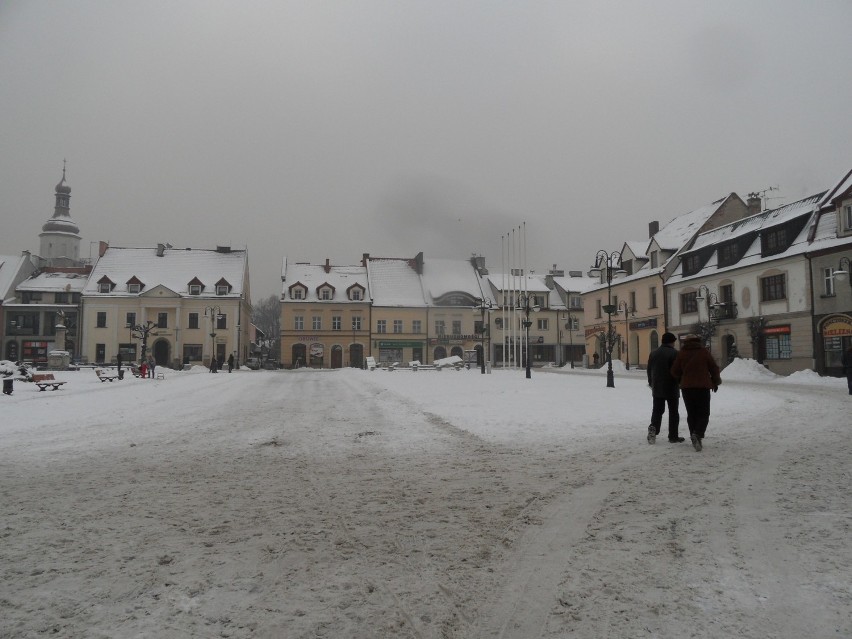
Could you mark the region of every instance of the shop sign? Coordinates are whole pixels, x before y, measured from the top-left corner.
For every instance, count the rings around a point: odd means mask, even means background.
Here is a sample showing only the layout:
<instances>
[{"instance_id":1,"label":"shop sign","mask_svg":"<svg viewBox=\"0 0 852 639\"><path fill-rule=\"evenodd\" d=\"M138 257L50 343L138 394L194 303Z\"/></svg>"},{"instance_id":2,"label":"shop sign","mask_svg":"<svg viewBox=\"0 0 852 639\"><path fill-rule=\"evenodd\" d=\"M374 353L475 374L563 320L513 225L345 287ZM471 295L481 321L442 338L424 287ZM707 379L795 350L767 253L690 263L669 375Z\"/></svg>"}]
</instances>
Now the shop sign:
<instances>
[{"instance_id":1,"label":"shop sign","mask_svg":"<svg viewBox=\"0 0 852 639\"><path fill-rule=\"evenodd\" d=\"M423 346L423 341L406 341L382 340L378 342L378 348L419 348Z\"/></svg>"},{"instance_id":2,"label":"shop sign","mask_svg":"<svg viewBox=\"0 0 852 639\"><path fill-rule=\"evenodd\" d=\"M835 337L852 336L852 318L840 316L831 318L822 325L822 333L823 337Z\"/></svg>"},{"instance_id":3,"label":"shop sign","mask_svg":"<svg viewBox=\"0 0 852 639\"><path fill-rule=\"evenodd\" d=\"M302 342L310 342L314 341L318 339L318 336L302 336L298 337L297 341Z\"/></svg>"},{"instance_id":4,"label":"shop sign","mask_svg":"<svg viewBox=\"0 0 852 639\"><path fill-rule=\"evenodd\" d=\"M607 326L603 324L599 324L601 325L597 325L585 328L585 336L587 339L592 336L596 335L602 332L606 333Z\"/></svg>"},{"instance_id":5,"label":"shop sign","mask_svg":"<svg viewBox=\"0 0 852 639\"><path fill-rule=\"evenodd\" d=\"M311 357L322 357L324 352L324 345L321 343L311 343L309 352Z\"/></svg>"},{"instance_id":6,"label":"shop sign","mask_svg":"<svg viewBox=\"0 0 852 639\"><path fill-rule=\"evenodd\" d=\"M763 335L784 334L791 334L791 328L788 324L787 326L768 327L763 330Z\"/></svg>"},{"instance_id":7,"label":"shop sign","mask_svg":"<svg viewBox=\"0 0 852 639\"><path fill-rule=\"evenodd\" d=\"M638 330L652 328L656 328L658 324L657 318L648 318L650 319L641 320L629 323L630 330Z\"/></svg>"}]
</instances>

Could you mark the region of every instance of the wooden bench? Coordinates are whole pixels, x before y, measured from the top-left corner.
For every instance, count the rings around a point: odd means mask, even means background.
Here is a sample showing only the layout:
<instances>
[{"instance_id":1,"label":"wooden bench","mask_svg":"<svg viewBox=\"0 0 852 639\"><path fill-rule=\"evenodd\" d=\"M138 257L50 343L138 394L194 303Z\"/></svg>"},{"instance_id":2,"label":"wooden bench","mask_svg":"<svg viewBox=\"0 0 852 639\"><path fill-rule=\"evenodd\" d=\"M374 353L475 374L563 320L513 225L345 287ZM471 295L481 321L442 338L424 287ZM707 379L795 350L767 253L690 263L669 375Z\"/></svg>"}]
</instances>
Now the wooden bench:
<instances>
[{"instance_id":1,"label":"wooden bench","mask_svg":"<svg viewBox=\"0 0 852 639\"><path fill-rule=\"evenodd\" d=\"M111 371L100 369L95 369L95 373L101 382L112 381L118 379L118 374Z\"/></svg>"},{"instance_id":2,"label":"wooden bench","mask_svg":"<svg viewBox=\"0 0 852 639\"><path fill-rule=\"evenodd\" d=\"M56 390L66 383L65 381L57 381L52 373L46 373L42 374L33 374L32 381L39 387L39 391L43 391L52 386L51 390Z\"/></svg>"},{"instance_id":3,"label":"wooden bench","mask_svg":"<svg viewBox=\"0 0 852 639\"><path fill-rule=\"evenodd\" d=\"M417 372L419 370L436 370L435 366L431 365L425 365L421 363L421 362L417 360L412 360L414 361L409 362L409 367L413 372Z\"/></svg>"}]
</instances>

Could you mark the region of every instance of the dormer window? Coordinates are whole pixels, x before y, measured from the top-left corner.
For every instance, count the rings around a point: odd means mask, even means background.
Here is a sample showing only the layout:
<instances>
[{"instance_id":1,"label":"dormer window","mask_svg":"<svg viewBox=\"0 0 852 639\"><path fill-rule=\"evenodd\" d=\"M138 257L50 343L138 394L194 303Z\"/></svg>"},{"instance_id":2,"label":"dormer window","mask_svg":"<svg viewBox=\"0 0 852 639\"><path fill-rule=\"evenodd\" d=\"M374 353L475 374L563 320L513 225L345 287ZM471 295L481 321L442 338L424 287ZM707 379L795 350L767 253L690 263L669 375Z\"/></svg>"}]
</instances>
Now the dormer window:
<instances>
[{"instance_id":1,"label":"dormer window","mask_svg":"<svg viewBox=\"0 0 852 639\"><path fill-rule=\"evenodd\" d=\"M364 299L365 290L360 284L356 284L347 289L348 299L351 301L360 301Z\"/></svg>"},{"instance_id":2,"label":"dormer window","mask_svg":"<svg viewBox=\"0 0 852 639\"><path fill-rule=\"evenodd\" d=\"M651 262L651 268L653 269L658 268L659 264L659 255L658 251L653 251L650 256Z\"/></svg>"},{"instance_id":3,"label":"dormer window","mask_svg":"<svg viewBox=\"0 0 852 639\"><path fill-rule=\"evenodd\" d=\"M317 289L317 296L319 300L329 301L333 299L334 295L334 287L328 284L324 284Z\"/></svg>"},{"instance_id":4,"label":"dormer window","mask_svg":"<svg viewBox=\"0 0 852 639\"><path fill-rule=\"evenodd\" d=\"M304 293L303 289L299 288L296 288L291 291L291 298L299 300L304 299L304 297L303 293Z\"/></svg>"},{"instance_id":5,"label":"dormer window","mask_svg":"<svg viewBox=\"0 0 852 639\"><path fill-rule=\"evenodd\" d=\"M216 283L216 295L221 296L229 294L231 290L231 285L223 278Z\"/></svg>"},{"instance_id":6,"label":"dormer window","mask_svg":"<svg viewBox=\"0 0 852 639\"><path fill-rule=\"evenodd\" d=\"M98 293L110 293L114 287L114 284L108 277L104 276L98 282Z\"/></svg>"},{"instance_id":7,"label":"dormer window","mask_svg":"<svg viewBox=\"0 0 852 639\"><path fill-rule=\"evenodd\" d=\"M192 295L197 296L201 294L202 290L202 289L201 285L197 284L190 284L189 287L189 295Z\"/></svg>"},{"instance_id":8,"label":"dormer window","mask_svg":"<svg viewBox=\"0 0 852 639\"><path fill-rule=\"evenodd\" d=\"M137 283L133 283L135 284L129 284L128 287L128 293L135 294L136 294L140 293L141 289L141 285Z\"/></svg>"}]
</instances>

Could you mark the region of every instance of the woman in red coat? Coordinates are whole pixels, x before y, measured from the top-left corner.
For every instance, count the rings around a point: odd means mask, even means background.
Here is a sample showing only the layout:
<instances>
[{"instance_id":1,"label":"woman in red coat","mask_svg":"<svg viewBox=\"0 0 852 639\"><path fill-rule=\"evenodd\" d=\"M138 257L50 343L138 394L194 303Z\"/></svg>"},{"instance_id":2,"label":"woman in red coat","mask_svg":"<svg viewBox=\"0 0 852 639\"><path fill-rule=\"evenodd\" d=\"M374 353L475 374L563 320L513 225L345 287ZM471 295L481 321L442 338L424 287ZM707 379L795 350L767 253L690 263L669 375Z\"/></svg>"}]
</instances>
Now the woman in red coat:
<instances>
[{"instance_id":1,"label":"woman in red coat","mask_svg":"<svg viewBox=\"0 0 852 639\"><path fill-rule=\"evenodd\" d=\"M720 369L708 349L702 345L700 337L688 334L671 368L671 373L679 382L684 405L687 412L687 421L693 445L696 451L702 451L702 443L710 417L710 391L716 392L721 382Z\"/></svg>"}]
</instances>

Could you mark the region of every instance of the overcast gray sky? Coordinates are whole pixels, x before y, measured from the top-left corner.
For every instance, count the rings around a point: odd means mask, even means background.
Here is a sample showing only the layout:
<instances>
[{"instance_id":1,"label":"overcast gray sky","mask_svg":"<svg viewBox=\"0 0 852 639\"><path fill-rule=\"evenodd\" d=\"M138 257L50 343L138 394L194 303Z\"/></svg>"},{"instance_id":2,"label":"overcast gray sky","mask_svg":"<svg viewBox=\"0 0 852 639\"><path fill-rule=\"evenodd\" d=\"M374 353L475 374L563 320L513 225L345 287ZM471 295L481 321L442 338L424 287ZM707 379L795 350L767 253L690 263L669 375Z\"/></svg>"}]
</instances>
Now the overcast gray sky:
<instances>
[{"instance_id":1,"label":"overcast gray sky","mask_svg":"<svg viewBox=\"0 0 852 639\"><path fill-rule=\"evenodd\" d=\"M202 248L223 244L248 248L254 299L280 292L280 259L356 264L364 252L384 256L466 257L479 252L494 270L500 270L501 237L526 221L528 265L542 272L554 263L571 270L588 267L597 248L618 249L624 240L646 239L649 220L664 222L734 191L741 195L778 185L774 206L826 189L852 166L851 1L766 0L536 1L463 0L249 1L2 0L0 18L0 254L38 249L40 226L52 215L53 193L66 157L72 212L86 244L102 239L119 246L152 246L159 242Z\"/></svg>"}]
</instances>

